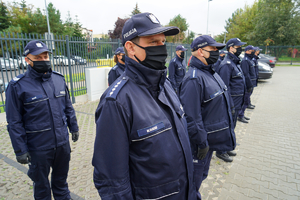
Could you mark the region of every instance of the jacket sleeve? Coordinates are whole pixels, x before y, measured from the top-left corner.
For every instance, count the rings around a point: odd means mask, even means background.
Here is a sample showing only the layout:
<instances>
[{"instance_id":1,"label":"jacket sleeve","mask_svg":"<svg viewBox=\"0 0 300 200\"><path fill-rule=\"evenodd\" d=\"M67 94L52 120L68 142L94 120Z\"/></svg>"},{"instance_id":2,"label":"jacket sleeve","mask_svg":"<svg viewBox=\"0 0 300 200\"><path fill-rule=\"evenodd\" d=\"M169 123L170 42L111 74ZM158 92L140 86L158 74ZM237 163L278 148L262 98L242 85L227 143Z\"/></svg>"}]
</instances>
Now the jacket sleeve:
<instances>
[{"instance_id":1,"label":"jacket sleeve","mask_svg":"<svg viewBox=\"0 0 300 200\"><path fill-rule=\"evenodd\" d=\"M108 75L108 82L109 86L118 78L116 72L116 70L111 69Z\"/></svg>"},{"instance_id":2,"label":"jacket sleeve","mask_svg":"<svg viewBox=\"0 0 300 200\"><path fill-rule=\"evenodd\" d=\"M219 70L219 76L220 76L227 87L228 89L229 103L230 101L231 111L234 107L234 105L233 100L231 96L230 79L231 81L232 75L232 68L231 66L227 64L223 65L221 63Z\"/></svg>"},{"instance_id":3,"label":"jacket sleeve","mask_svg":"<svg viewBox=\"0 0 300 200\"><path fill-rule=\"evenodd\" d=\"M241 64L241 68L243 72L245 79L246 84L246 88L249 89L253 87L250 76L250 68L249 64L246 60L242 60Z\"/></svg>"},{"instance_id":4,"label":"jacket sleeve","mask_svg":"<svg viewBox=\"0 0 300 200\"><path fill-rule=\"evenodd\" d=\"M175 64L176 64L172 59L171 61L168 68L169 72L169 76L168 76L173 87L174 88L176 88L175 72Z\"/></svg>"},{"instance_id":5,"label":"jacket sleeve","mask_svg":"<svg viewBox=\"0 0 300 200\"><path fill-rule=\"evenodd\" d=\"M94 147L94 153L92 163L94 167L94 176L93 178L95 186L102 200L134 199L132 194L129 171L129 145L128 132L130 131L129 124L129 116L121 105L117 102L113 100L104 100L104 103L97 108L95 117L96 123L96 137Z\"/></svg>"},{"instance_id":6,"label":"jacket sleeve","mask_svg":"<svg viewBox=\"0 0 300 200\"><path fill-rule=\"evenodd\" d=\"M15 153L18 156L23 154L27 152L28 150L26 142L27 141L27 137L26 133L22 119L23 111L23 105L22 101L18 98L17 91L17 90L14 86L14 85L9 84L7 88L5 93L6 97L5 105L6 107L6 116L8 124L7 126L8 130Z\"/></svg>"},{"instance_id":7,"label":"jacket sleeve","mask_svg":"<svg viewBox=\"0 0 300 200\"><path fill-rule=\"evenodd\" d=\"M79 130L77 122L77 120L74 108L73 108L69 93L68 87L66 85L66 89L65 102L66 102L65 109L65 114L67 118L67 124L71 133L76 132L80 131Z\"/></svg>"},{"instance_id":8,"label":"jacket sleeve","mask_svg":"<svg viewBox=\"0 0 300 200\"><path fill-rule=\"evenodd\" d=\"M204 124L202 119L201 106L203 99L202 88L200 84L198 83L197 79L187 79L181 84L179 96L180 100L185 112L185 116L187 121L187 126L188 132L191 142L192 143L196 144L202 149L208 146L207 137L207 133L205 129L204 128Z\"/></svg>"}]
</instances>

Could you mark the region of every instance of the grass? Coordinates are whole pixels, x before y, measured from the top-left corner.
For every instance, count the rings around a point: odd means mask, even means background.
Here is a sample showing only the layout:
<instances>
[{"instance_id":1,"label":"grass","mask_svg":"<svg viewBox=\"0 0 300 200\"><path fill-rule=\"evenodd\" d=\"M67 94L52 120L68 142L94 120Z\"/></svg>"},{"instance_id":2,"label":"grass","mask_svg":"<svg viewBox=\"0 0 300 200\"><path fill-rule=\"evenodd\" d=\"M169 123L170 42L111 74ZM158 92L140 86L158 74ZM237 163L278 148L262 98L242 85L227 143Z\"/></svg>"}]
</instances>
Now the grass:
<instances>
[{"instance_id":1,"label":"grass","mask_svg":"<svg viewBox=\"0 0 300 200\"><path fill-rule=\"evenodd\" d=\"M0 113L6 112L4 110L4 107L2 106L0 108ZM5 105L5 101L1 102L0 101L0 105L4 105Z\"/></svg>"},{"instance_id":2,"label":"grass","mask_svg":"<svg viewBox=\"0 0 300 200\"><path fill-rule=\"evenodd\" d=\"M278 58L278 61L281 62L290 62L292 58L293 63L294 62L300 62L300 57L293 58L286 56L282 56Z\"/></svg>"},{"instance_id":3,"label":"grass","mask_svg":"<svg viewBox=\"0 0 300 200\"><path fill-rule=\"evenodd\" d=\"M85 79L85 73L74 73L76 74L72 74L72 81L75 82L84 81ZM66 82L70 82L70 75L64 75L65 79Z\"/></svg>"},{"instance_id":4,"label":"grass","mask_svg":"<svg viewBox=\"0 0 300 200\"><path fill-rule=\"evenodd\" d=\"M294 65L286 64L278 64L276 63L275 67L278 66L285 66L292 67L290 66L295 67L300 67L300 65L297 64L297 65L292 64Z\"/></svg>"},{"instance_id":5,"label":"grass","mask_svg":"<svg viewBox=\"0 0 300 200\"><path fill-rule=\"evenodd\" d=\"M87 87L80 87L78 88L73 88L74 90L74 96L78 96L83 95L87 93L86 88ZM70 92L70 96L72 96L71 90ZM75 91L78 90L80 91Z\"/></svg>"}]
</instances>

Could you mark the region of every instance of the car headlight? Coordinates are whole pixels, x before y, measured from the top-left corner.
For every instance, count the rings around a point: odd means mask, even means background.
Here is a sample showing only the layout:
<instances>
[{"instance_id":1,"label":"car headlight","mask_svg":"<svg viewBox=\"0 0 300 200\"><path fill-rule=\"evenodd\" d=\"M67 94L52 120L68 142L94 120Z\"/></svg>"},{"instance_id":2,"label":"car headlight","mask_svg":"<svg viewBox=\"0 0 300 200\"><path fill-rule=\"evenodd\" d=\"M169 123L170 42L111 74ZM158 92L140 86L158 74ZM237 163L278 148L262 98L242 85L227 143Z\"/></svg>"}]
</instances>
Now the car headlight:
<instances>
[{"instance_id":1,"label":"car headlight","mask_svg":"<svg viewBox=\"0 0 300 200\"><path fill-rule=\"evenodd\" d=\"M263 70L264 71L270 71L271 67L268 65L263 63L259 63L259 68Z\"/></svg>"}]
</instances>

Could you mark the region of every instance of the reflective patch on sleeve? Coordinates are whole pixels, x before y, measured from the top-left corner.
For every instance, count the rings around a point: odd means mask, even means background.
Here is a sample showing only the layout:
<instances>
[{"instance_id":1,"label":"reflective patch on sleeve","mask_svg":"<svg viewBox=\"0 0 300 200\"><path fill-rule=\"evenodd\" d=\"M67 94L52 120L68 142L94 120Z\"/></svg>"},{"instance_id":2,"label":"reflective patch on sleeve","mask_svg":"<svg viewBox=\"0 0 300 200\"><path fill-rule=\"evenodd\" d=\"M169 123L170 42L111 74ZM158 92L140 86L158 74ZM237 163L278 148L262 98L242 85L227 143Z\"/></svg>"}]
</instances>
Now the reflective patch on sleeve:
<instances>
[{"instance_id":1,"label":"reflective patch on sleeve","mask_svg":"<svg viewBox=\"0 0 300 200\"><path fill-rule=\"evenodd\" d=\"M139 137L140 137L150 134L159 130L163 129L165 126L163 122L159 122L161 123L158 123L154 125L138 130L137 130Z\"/></svg>"}]
</instances>

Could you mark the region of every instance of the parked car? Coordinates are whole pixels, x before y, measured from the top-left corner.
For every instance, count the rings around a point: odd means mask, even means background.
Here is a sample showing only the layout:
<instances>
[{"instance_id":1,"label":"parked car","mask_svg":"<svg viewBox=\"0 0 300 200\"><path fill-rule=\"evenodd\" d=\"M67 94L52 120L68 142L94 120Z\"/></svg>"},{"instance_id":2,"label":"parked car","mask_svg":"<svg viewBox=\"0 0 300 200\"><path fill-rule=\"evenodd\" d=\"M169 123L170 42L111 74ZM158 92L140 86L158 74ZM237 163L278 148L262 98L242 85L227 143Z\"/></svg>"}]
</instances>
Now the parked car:
<instances>
[{"instance_id":1,"label":"parked car","mask_svg":"<svg viewBox=\"0 0 300 200\"><path fill-rule=\"evenodd\" d=\"M3 81L4 80L0 79L0 90L2 94L5 90L4 83L3 85Z\"/></svg>"},{"instance_id":2,"label":"parked car","mask_svg":"<svg viewBox=\"0 0 300 200\"><path fill-rule=\"evenodd\" d=\"M26 69L28 64L26 63L25 58L24 56L17 56L17 58L19 65L20 69Z\"/></svg>"},{"instance_id":3,"label":"parked car","mask_svg":"<svg viewBox=\"0 0 300 200\"><path fill-rule=\"evenodd\" d=\"M276 57L273 57L265 54L261 54L257 57L259 57L259 61L262 62L264 62L268 64L273 68L274 68L277 60L276 61Z\"/></svg>"},{"instance_id":4,"label":"parked car","mask_svg":"<svg viewBox=\"0 0 300 200\"><path fill-rule=\"evenodd\" d=\"M0 57L0 63L2 70L13 70L18 69L18 67L17 60L11 58L7 59L7 58Z\"/></svg>"},{"instance_id":5,"label":"parked car","mask_svg":"<svg viewBox=\"0 0 300 200\"><path fill-rule=\"evenodd\" d=\"M273 73L273 69L270 66L270 65L264 62L261 62L259 58L258 63L259 76L258 78L259 80L268 79L272 78ZM241 59L241 61L244 57L244 54L242 54L239 56Z\"/></svg>"},{"instance_id":6,"label":"parked car","mask_svg":"<svg viewBox=\"0 0 300 200\"><path fill-rule=\"evenodd\" d=\"M54 65L68 66L69 65L69 61L67 57L62 55L55 55L57 56L53 56L53 61ZM75 64L75 61L71 59L70 60L70 64L73 65Z\"/></svg>"},{"instance_id":7,"label":"parked car","mask_svg":"<svg viewBox=\"0 0 300 200\"><path fill-rule=\"evenodd\" d=\"M87 62L87 60L79 56L74 56L70 57L75 61L76 64L81 64L79 65L83 64L86 64Z\"/></svg>"}]
</instances>

